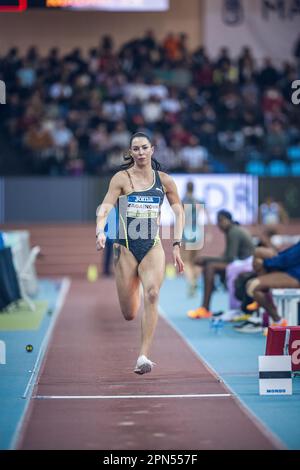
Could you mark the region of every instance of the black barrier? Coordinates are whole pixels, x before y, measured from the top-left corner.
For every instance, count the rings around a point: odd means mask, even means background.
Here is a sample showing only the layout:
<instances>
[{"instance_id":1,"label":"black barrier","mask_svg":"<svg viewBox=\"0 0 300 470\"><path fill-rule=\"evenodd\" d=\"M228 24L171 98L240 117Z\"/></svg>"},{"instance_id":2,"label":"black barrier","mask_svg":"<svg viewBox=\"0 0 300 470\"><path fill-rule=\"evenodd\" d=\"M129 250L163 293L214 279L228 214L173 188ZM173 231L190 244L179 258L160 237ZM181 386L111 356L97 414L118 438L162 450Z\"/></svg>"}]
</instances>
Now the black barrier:
<instances>
[{"instance_id":1,"label":"black barrier","mask_svg":"<svg viewBox=\"0 0 300 470\"><path fill-rule=\"evenodd\" d=\"M12 303L17 301L21 299L20 289L16 273L13 262L11 247L0 249L0 312L7 307Z\"/></svg>"},{"instance_id":2,"label":"black barrier","mask_svg":"<svg viewBox=\"0 0 300 470\"><path fill-rule=\"evenodd\" d=\"M6 223L53 222L57 223L80 222L88 222L95 221L97 207L103 199L109 184L109 177L96 177L88 176L79 178L69 177L50 178L46 177L6 177L0 180L0 192L1 190L1 181L3 185L2 194L2 206L0 203L0 223ZM259 204L269 195L276 201L282 202L290 218L300 219L300 177L261 177L259 181ZM247 193L243 196L238 193L238 197L247 197Z\"/></svg>"}]
</instances>

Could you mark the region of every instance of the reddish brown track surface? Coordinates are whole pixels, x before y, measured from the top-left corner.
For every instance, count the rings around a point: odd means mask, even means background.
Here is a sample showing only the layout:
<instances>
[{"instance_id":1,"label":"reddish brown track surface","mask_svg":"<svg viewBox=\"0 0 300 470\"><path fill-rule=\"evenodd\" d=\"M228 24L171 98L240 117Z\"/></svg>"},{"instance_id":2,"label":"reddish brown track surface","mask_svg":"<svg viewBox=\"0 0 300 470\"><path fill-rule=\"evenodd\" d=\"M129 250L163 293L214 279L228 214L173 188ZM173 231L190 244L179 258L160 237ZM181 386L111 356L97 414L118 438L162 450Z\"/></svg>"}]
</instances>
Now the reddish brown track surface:
<instances>
[{"instance_id":1,"label":"reddish brown track surface","mask_svg":"<svg viewBox=\"0 0 300 470\"><path fill-rule=\"evenodd\" d=\"M180 398L74 399L38 399L34 396L104 395L109 396L123 395L206 394L223 394L229 392L203 364L170 326L160 318L150 358L158 364L150 375L138 376L132 372L138 354L140 318L128 323L122 317L118 305L114 282L108 278L92 284L82 280L73 280L66 302L58 319L27 415L19 442L18 449L105 449L114 450L149 449L153 450L170 449L274 449L275 445L249 417L232 396L212 398Z\"/></svg>"}]
</instances>

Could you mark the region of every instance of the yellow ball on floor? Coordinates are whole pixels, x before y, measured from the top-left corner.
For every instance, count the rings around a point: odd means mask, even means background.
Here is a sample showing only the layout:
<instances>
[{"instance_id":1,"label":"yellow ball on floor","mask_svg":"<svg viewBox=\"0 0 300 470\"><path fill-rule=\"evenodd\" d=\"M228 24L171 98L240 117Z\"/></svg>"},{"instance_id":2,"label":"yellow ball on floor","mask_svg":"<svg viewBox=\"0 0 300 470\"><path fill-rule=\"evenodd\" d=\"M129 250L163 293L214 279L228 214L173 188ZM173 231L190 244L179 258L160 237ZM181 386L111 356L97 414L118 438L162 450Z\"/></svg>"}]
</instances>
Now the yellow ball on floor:
<instances>
[{"instance_id":1,"label":"yellow ball on floor","mask_svg":"<svg viewBox=\"0 0 300 470\"><path fill-rule=\"evenodd\" d=\"M165 273L165 277L168 279L174 279L176 276L176 269L174 265L170 263L166 265Z\"/></svg>"},{"instance_id":2,"label":"yellow ball on floor","mask_svg":"<svg viewBox=\"0 0 300 470\"><path fill-rule=\"evenodd\" d=\"M87 275L87 280L90 282L94 282L98 280L98 270L96 265L90 265L88 266Z\"/></svg>"}]
</instances>

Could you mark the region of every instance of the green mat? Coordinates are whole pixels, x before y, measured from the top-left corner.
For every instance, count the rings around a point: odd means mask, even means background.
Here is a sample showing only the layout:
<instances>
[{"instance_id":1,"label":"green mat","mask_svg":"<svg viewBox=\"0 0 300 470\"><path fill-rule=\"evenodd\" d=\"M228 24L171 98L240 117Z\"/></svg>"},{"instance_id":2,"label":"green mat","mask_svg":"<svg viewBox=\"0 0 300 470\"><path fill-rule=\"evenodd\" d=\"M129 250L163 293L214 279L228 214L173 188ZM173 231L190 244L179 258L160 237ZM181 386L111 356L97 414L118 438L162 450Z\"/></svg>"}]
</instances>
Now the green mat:
<instances>
[{"instance_id":1,"label":"green mat","mask_svg":"<svg viewBox=\"0 0 300 470\"><path fill-rule=\"evenodd\" d=\"M47 311L48 307L48 301L33 301L36 307L36 311L31 311L26 303L22 301L18 305L18 306L10 309L9 312L0 313L0 331L32 330L37 330L39 327L44 316Z\"/></svg>"}]
</instances>

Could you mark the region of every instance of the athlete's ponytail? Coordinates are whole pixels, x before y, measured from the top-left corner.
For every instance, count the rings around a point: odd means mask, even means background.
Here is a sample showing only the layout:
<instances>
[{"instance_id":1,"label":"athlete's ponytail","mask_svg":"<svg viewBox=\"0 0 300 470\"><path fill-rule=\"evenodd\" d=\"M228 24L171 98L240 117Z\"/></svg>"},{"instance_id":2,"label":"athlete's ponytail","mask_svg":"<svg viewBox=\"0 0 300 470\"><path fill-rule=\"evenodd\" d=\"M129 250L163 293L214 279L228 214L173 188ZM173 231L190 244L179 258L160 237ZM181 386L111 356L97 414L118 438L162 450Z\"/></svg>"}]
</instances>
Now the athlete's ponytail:
<instances>
[{"instance_id":1,"label":"athlete's ponytail","mask_svg":"<svg viewBox=\"0 0 300 470\"><path fill-rule=\"evenodd\" d=\"M127 170L128 169L134 165L134 161L132 156L127 154L123 155L123 157L125 161L125 163L121 165L117 168L117 171Z\"/></svg>"},{"instance_id":2,"label":"athlete's ponytail","mask_svg":"<svg viewBox=\"0 0 300 470\"><path fill-rule=\"evenodd\" d=\"M134 160L133 157L129 154L125 154L123 157L125 161L125 163L119 166L118 171L130 169L134 164ZM146 138L149 142L152 147L152 144L150 138L145 134L141 132L137 132L132 135L130 141L130 148L132 144L132 141L136 138L141 138L139 137ZM153 157L151 159L151 164L153 169L157 171L161 171L161 166L159 162Z\"/></svg>"}]
</instances>

